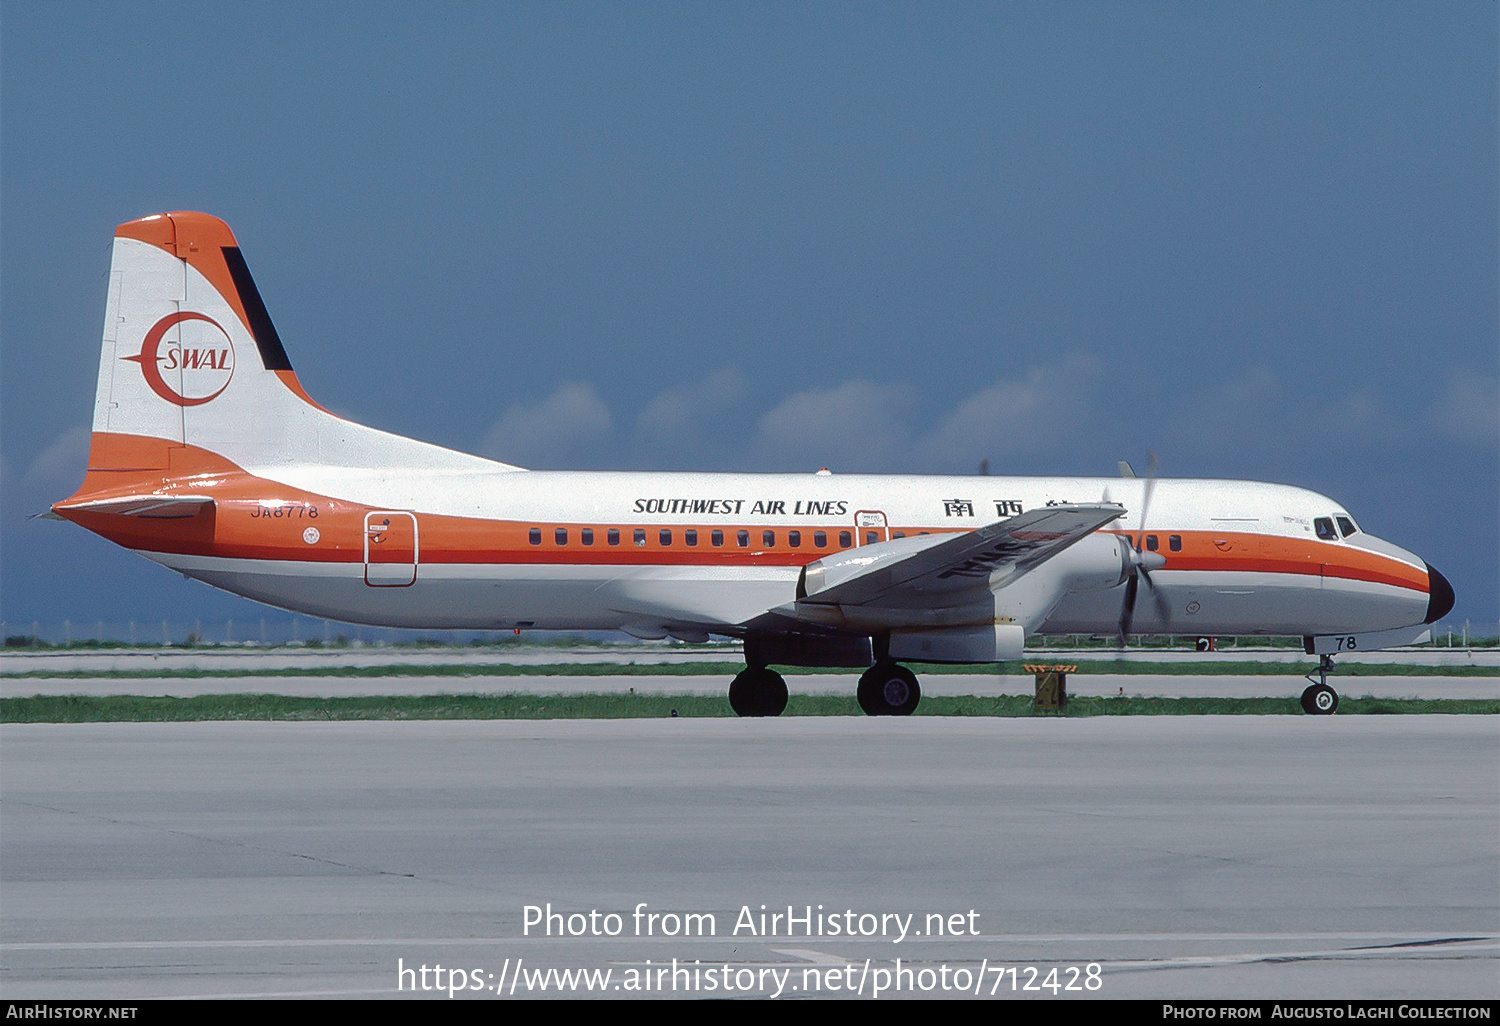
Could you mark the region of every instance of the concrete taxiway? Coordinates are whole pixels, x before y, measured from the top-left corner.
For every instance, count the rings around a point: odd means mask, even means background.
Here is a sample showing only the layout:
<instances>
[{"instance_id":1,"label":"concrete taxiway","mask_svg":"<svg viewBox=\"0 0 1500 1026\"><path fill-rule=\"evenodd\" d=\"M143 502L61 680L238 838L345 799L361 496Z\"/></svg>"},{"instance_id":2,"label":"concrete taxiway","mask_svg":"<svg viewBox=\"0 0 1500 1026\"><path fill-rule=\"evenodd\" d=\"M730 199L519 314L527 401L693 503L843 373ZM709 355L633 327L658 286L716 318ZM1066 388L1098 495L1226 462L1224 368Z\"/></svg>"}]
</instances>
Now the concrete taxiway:
<instances>
[{"instance_id":1,"label":"concrete taxiway","mask_svg":"<svg viewBox=\"0 0 1500 1026\"><path fill-rule=\"evenodd\" d=\"M783 997L805 996L812 985L865 995L901 958L912 989L963 976L983 994L1026 997L1027 965L1100 984L1081 997L1370 997L1495 998L1500 995L1500 732L1495 716L1300 717L868 720L864 719L7 725L0 727L0 989L8 999L207 996L393 996L437 979L397 971L440 964L488 997L519 969L608 969L606 988L674 959L766 985L728 992L679 976L677 996L766 996L784 979ZM733 927L765 912L914 916L903 941L884 917L878 933L852 937L781 924L775 937ZM549 904L559 913L620 913L621 936L526 936L525 907ZM713 917L713 936L638 935L634 909ZM932 914L958 933L934 936Z\"/></svg>"}]
</instances>

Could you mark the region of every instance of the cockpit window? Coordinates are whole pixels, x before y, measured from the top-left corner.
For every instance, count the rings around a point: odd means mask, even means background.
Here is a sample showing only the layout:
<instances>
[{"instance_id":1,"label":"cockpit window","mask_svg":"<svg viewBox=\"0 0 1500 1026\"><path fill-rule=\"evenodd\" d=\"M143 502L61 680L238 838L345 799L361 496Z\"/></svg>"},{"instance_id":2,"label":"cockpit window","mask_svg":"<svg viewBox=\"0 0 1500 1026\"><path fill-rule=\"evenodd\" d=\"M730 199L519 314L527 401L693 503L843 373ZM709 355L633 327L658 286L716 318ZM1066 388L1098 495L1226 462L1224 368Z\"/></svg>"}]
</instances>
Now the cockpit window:
<instances>
[{"instance_id":1,"label":"cockpit window","mask_svg":"<svg viewBox=\"0 0 1500 1026\"><path fill-rule=\"evenodd\" d=\"M1337 516L1336 520L1342 535L1346 538L1358 532L1357 526L1346 516Z\"/></svg>"},{"instance_id":2,"label":"cockpit window","mask_svg":"<svg viewBox=\"0 0 1500 1026\"><path fill-rule=\"evenodd\" d=\"M1314 520L1315 531L1318 538L1325 540L1337 540L1339 536L1335 530L1333 520L1327 517L1321 517Z\"/></svg>"}]
</instances>

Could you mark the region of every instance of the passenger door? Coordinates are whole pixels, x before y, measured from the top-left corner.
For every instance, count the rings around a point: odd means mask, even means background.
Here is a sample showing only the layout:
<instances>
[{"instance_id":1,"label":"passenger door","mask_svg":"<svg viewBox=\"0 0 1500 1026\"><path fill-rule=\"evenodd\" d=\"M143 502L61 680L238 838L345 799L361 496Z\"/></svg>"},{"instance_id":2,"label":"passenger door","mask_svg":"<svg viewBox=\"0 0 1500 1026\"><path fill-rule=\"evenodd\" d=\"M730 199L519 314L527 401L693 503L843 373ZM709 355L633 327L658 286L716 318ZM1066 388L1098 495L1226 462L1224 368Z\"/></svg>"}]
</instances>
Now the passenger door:
<instances>
[{"instance_id":1,"label":"passenger door","mask_svg":"<svg viewBox=\"0 0 1500 1026\"><path fill-rule=\"evenodd\" d=\"M364 547L365 583L373 587L403 587L412 585L416 579L418 559L418 531L415 514L405 511L374 511L365 516Z\"/></svg>"},{"instance_id":2,"label":"passenger door","mask_svg":"<svg viewBox=\"0 0 1500 1026\"><path fill-rule=\"evenodd\" d=\"M886 515L882 511L862 510L855 513L856 537L856 547L888 540L889 535Z\"/></svg>"}]
</instances>

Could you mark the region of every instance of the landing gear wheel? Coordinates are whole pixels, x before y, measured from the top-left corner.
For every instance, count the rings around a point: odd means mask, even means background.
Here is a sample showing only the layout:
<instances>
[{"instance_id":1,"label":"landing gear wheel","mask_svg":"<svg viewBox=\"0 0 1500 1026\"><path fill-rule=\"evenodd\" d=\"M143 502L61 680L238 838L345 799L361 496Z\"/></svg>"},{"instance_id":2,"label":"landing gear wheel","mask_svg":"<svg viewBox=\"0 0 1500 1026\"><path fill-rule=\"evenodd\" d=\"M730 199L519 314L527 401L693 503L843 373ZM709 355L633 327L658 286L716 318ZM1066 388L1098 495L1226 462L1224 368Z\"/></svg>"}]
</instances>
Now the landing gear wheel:
<instances>
[{"instance_id":1,"label":"landing gear wheel","mask_svg":"<svg viewBox=\"0 0 1500 1026\"><path fill-rule=\"evenodd\" d=\"M779 716L784 710L788 701L788 690L783 676L765 667L750 667L738 674L731 683L729 690L729 701L734 712L740 717L758 717Z\"/></svg>"},{"instance_id":2,"label":"landing gear wheel","mask_svg":"<svg viewBox=\"0 0 1500 1026\"><path fill-rule=\"evenodd\" d=\"M857 695L860 706L866 714L874 716L887 715L903 716L912 714L919 704L921 693L916 676L905 667L892 663L877 663L862 675L859 682Z\"/></svg>"},{"instance_id":3,"label":"landing gear wheel","mask_svg":"<svg viewBox=\"0 0 1500 1026\"><path fill-rule=\"evenodd\" d=\"M1336 712L1338 704L1338 696L1335 690L1325 684L1312 684L1302 693L1301 704L1304 712L1310 715L1329 715Z\"/></svg>"}]
</instances>

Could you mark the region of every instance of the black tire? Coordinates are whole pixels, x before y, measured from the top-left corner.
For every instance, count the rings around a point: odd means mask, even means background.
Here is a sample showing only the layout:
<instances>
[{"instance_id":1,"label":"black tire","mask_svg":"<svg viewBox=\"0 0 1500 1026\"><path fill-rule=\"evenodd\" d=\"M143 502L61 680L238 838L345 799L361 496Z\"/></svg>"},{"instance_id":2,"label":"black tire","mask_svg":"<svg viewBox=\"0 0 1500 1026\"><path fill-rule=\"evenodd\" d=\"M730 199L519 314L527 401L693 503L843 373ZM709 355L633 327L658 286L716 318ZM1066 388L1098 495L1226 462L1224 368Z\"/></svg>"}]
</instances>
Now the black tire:
<instances>
[{"instance_id":1,"label":"black tire","mask_svg":"<svg viewBox=\"0 0 1500 1026\"><path fill-rule=\"evenodd\" d=\"M1304 712L1310 715L1330 715L1336 712L1338 704L1338 695L1334 689L1324 684L1313 684L1302 693L1301 704Z\"/></svg>"},{"instance_id":2,"label":"black tire","mask_svg":"<svg viewBox=\"0 0 1500 1026\"><path fill-rule=\"evenodd\" d=\"M857 695L860 706L867 715L878 716L903 716L912 714L920 703L921 692L916 676L905 667L892 663L878 663L861 675Z\"/></svg>"},{"instance_id":3,"label":"black tire","mask_svg":"<svg viewBox=\"0 0 1500 1026\"><path fill-rule=\"evenodd\" d=\"M779 716L784 710L788 701L788 689L781 675L767 668L747 668L734 678L729 689L729 701L734 712L740 717L758 717Z\"/></svg>"}]
</instances>

